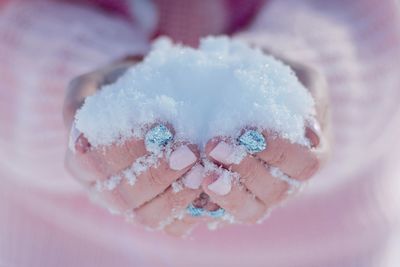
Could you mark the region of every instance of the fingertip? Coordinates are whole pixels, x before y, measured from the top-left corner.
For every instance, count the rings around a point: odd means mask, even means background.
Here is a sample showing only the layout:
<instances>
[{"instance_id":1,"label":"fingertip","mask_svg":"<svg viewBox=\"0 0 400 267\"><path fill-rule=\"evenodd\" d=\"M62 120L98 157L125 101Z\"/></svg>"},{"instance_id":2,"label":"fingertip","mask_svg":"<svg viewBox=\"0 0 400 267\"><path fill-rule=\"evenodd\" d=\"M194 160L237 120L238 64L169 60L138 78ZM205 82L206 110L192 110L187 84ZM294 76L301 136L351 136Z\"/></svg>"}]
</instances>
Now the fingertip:
<instances>
[{"instance_id":1,"label":"fingertip","mask_svg":"<svg viewBox=\"0 0 400 267\"><path fill-rule=\"evenodd\" d=\"M220 175L215 174L207 177L206 177L203 182L203 190L208 194L213 195L224 196L228 194L231 190L232 188L232 179L229 173L224 173Z\"/></svg>"},{"instance_id":2,"label":"fingertip","mask_svg":"<svg viewBox=\"0 0 400 267\"><path fill-rule=\"evenodd\" d=\"M234 147L228 143L224 141L220 141L209 153L208 156L213 160L223 164L230 164L231 162L231 157L234 152Z\"/></svg>"},{"instance_id":3,"label":"fingertip","mask_svg":"<svg viewBox=\"0 0 400 267\"><path fill-rule=\"evenodd\" d=\"M76 127L75 122L73 122L70 131L68 146L70 150L74 153L78 152L79 153L84 153L90 148L90 144L88 140L83 134L83 133L79 131Z\"/></svg>"},{"instance_id":4,"label":"fingertip","mask_svg":"<svg viewBox=\"0 0 400 267\"><path fill-rule=\"evenodd\" d=\"M200 157L200 150L197 145L189 143L190 144L186 144L186 145L196 157L198 160Z\"/></svg>"},{"instance_id":5,"label":"fingertip","mask_svg":"<svg viewBox=\"0 0 400 267\"><path fill-rule=\"evenodd\" d=\"M319 159L316 157L314 157L310 159L310 162L296 178L301 181L304 181L309 179L315 175L320 168L320 164L321 166Z\"/></svg>"},{"instance_id":6,"label":"fingertip","mask_svg":"<svg viewBox=\"0 0 400 267\"><path fill-rule=\"evenodd\" d=\"M214 173L209 173L208 175L204 177L202 184L202 186L204 190L208 190L208 185L212 183L218 179L218 174Z\"/></svg>"},{"instance_id":7,"label":"fingertip","mask_svg":"<svg viewBox=\"0 0 400 267\"><path fill-rule=\"evenodd\" d=\"M89 149L90 149L91 145L86 137L82 134L80 134L75 143L75 151L82 154L86 153Z\"/></svg>"},{"instance_id":8,"label":"fingertip","mask_svg":"<svg viewBox=\"0 0 400 267\"><path fill-rule=\"evenodd\" d=\"M320 143L320 139L318 134L317 134L315 130L309 127L306 127L305 131L305 135L306 137L309 141L312 148L314 148L318 147Z\"/></svg>"},{"instance_id":9,"label":"fingertip","mask_svg":"<svg viewBox=\"0 0 400 267\"><path fill-rule=\"evenodd\" d=\"M177 238L188 238L198 224L199 223L192 222L188 222L184 220L175 220L174 222L165 227L164 232L168 234L170 236Z\"/></svg>"},{"instance_id":10,"label":"fingertip","mask_svg":"<svg viewBox=\"0 0 400 267\"><path fill-rule=\"evenodd\" d=\"M244 129L242 134L238 137L238 143L244 147L248 153L253 154L263 151L267 148L267 143L266 139L263 134L258 131L259 130L249 129Z\"/></svg>"},{"instance_id":11,"label":"fingertip","mask_svg":"<svg viewBox=\"0 0 400 267\"><path fill-rule=\"evenodd\" d=\"M165 123L160 123L163 124L175 137L176 133L176 132L172 124L168 122L163 122Z\"/></svg>"},{"instance_id":12,"label":"fingertip","mask_svg":"<svg viewBox=\"0 0 400 267\"><path fill-rule=\"evenodd\" d=\"M222 140L221 138L215 137L217 138L213 138L208 141L205 147L205 152L208 157L210 153Z\"/></svg>"},{"instance_id":13,"label":"fingertip","mask_svg":"<svg viewBox=\"0 0 400 267\"><path fill-rule=\"evenodd\" d=\"M202 165L198 164L197 163L183 178L183 182L185 186L186 187L190 189L196 189L200 188L204 178L204 168Z\"/></svg>"},{"instance_id":14,"label":"fingertip","mask_svg":"<svg viewBox=\"0 0 400 267\"><path fill-rule=\"evenodd\" d=\"M168 160L169 167L173 170L178 171L180 171L194 165L198 160L200 155L198 150L192 145L180 145L175 148L171 153Z\"/></svg>"},{"instance_id":15,"label":"fingertip","mask_svg":"<svg viewBox=\"0 0 400 267\"><path fill-rule=\"evenodd\" d=\"M173 141L174 137L175 134L171 128L171 126L166 126L169 124L165 123L161 123L157 122L152 124L148 127L146 126L144 127L146 132L144 136L144 139L146 150L151 153L157 154L164 150L167 145Z\"/></svg>"},{"instance_id":16,"label":"fingertip","mask_svg":"<svg viewBox=\"0 0 400 267\"><path fill-rule=\"evenodd\" d=\"M172 135L175 135L176 133L174 128L172 124L169 122L158 120L155 121L155 122L147 124L144 125L143 129L147 132L156 127L161 125L170 131Z\"/></svg>"},{"instance_id":17,"label":"fingertip","mask_svg":"<svg viewBox=\"0 0 400 267\"><path fill-rule=\"evenodd\" d=\"M219 140L221 141L216 141L209 145L209 151L207 156L210 160L218 165L222 165L226 167L235 164L239 164L247 154L246 149L242 146L236 145L230 140Z\"/></svg>"},{"instance_id":18,"label":"fingertip","mask_svg":"<svg viewBox=\"0 0 400 267\"><path fill-rule=\"evenodd\" d=\"M306 138L310 141L310 144L312 148L318 147L320 143L321 129L321 127L318 121L314 118L307 120L306 123L305 134Z\"/></svg>"},{"instance_id":19,"label":"fingertip","mask_svg":"<svg viewBox=\"0 0 400 267\"><path fill-rule=\"evenodd\" d=\"M216 195L207 187L211 184L215 182L218 179L219 175L213 172L211 173L209 173L205 176L201 185L201 187L205 193L205 194L210 195Z\"/></svg>"}]
</instances>

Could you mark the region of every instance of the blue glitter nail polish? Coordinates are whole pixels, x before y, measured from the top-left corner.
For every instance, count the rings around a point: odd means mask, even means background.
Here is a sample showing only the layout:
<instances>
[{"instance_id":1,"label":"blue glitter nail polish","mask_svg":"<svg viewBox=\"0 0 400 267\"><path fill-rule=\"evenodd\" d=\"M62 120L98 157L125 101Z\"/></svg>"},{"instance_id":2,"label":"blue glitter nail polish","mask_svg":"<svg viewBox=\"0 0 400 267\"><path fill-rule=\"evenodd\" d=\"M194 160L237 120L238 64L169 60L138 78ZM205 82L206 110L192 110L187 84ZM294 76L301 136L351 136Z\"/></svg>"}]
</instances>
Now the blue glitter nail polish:
<instances>
[{"instance_id":1,"label":"blue glitter nail polish","mask_svg":"<svg viewBox=\"0 0 400 267\"><path fill-rule=\"evenodd\" d=\"M172 134L168 128L161 124L159 124L148 131L145 136L145 141L146 149L149 151L156 151L168 144L173 138Z\"/></svg>"},{"instance_id":2,"label":"blue glitter nail polish","mask_svg":"<svg viewBox=\"0 0 400 267\"><path fill-rule=\"evenodd\" d=\"M222 217L225 213L225 210L222 208L220 208L214 211L207 211L207 215L214 218L218 218Z\"/></svg>"},{"instance_id":3,"label":"blue glitter nail polish","mask_svg":"<svg viewBox=\"0 0 400 267\"><path fill-rule=\"evenodd\" d=\"M267 144L265 139L263 135L256 131L252 130L247 130L244 134L240 136L238 140L241 145L245 146L249 153L255 153L263 151L267 146Z\"/></svg>"},{"instance_id":4,"label":"blue glitter nail polish","mask_svg":"<svg viewBox=\"0 0 400 267\"><path fill-rule=\"evenodd\" d=\"M189 205L186 209L187 213L192 216L195 217L199 217L204 215L204 210L202 208L198 208L193 205L194 204L189 204Z\"/></svg>"}]
</instances>

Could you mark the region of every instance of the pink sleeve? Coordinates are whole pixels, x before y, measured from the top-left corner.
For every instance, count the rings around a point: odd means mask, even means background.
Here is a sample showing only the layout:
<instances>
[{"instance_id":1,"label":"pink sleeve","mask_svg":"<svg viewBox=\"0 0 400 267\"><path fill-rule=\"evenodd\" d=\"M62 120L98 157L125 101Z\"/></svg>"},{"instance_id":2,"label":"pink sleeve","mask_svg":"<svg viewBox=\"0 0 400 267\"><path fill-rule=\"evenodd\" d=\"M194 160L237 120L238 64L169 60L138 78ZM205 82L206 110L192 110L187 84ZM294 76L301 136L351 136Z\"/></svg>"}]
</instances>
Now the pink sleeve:
<instances>
[{"instance_id":1,"label":"pink sleeve","mask_svg":"<svg viewBox=\"0 0 400 267\"><path fill-rule=\"evenodd\" d=\"M8 0L0 0L0 11L3 7L4 6L8 3L6 2L9 2L9 0Z\"/></svg>"},{"instance_id":2,"label":"pink sleeve","mask_svg":"<svg viewBox=\"0 0 400 267\"><path fill-rule=\"evenodd\" d=\"M69 2L78 2L78 3L94 5L109 12L115 13L124 17L129 18L131 15L129 4L129 2L124 0L115 1L111 0L66 0Z\"/></svg>"}]
</instances>

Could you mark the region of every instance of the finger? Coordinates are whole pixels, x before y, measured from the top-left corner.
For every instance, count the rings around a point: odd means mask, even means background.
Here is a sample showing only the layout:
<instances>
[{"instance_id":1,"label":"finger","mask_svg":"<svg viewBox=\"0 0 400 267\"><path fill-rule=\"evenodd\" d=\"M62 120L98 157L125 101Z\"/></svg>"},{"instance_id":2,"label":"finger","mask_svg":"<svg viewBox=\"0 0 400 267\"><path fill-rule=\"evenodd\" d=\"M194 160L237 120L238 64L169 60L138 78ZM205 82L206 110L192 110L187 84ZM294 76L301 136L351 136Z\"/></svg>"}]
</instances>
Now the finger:
<instances>
[{"instance_id":1,"label":"finger","mask_svg":"<svg viewBox=\"0 0 400 267\"><path fill-rule=\"evenodd\" d=\"M121 184L118 188L118 190L129 206L133 209L138 207L165 191L166 188L173 182L184 175L186 173L198 162L199 156L199 152L195 145L185 144L177 144L168 158L167 152L162 154L164 155L160 158L154 155L145 156L134 163L130 169L124 171L122 175L126 177L130 175L135 177L133 184L129 179L123 179Z\"/></svg>"},{"instance_id":2,"label":"finger","mask_svg":"<svg viewBox=\"0 0 400 267\"><path fill-rule=\"evenodd\" d=\"M208 159L214 163L219 166L223 166L226 168L234 164L239 164L243 158L247 156L247 153L243 146L236 146L232 144L234 143L230 138L216 137L207 142L205 148L205 152Z\"/></svg>"},{"instance_id":3,"label":"finger","mask_svg":"<svg viewBox=\"0 0 400 267\"><path fill-rule=\"evenodd\" d=\"M174 181L183 175L192 165L186 167L180 171L172 170L169 162L164 158L159 158L155 155L148 155L138 159L135 163L123 171L111 176L105 180L98 180L89 185L99 193L104 196L105 201L110 203L116 210L124 211L131 211L152 199L162 192ZM198 171L198 168L194 168L194 171L185 176L182 182L183 184L187 180L199 180L199 176L204 174ZM170 159L174 159L174 152L181 153L179 148L171 154ZM186 159L191 158L186 155ZM140 170L140 175L137 174ZM116 204L119 208L115 207Z\"/></svg>"},{"instance_id":4,"label":"finger","mask_svg":"<svg viewBox=\"0 0 400 267\"><path fill-rule=\"evenodd\" d=\"M178 237L186 237L190 235L197 227L201 225L206 224L207 228L212 231L219 229L233 224L225 220L217 219L209 217L200 217L202 218L195 217L191 217L188 215L182 219L176 219L169 224L163 230L170 235Z\"/></svg>"},{"instance_id":5,"label":"finger","mask_svg":"<svg viewBox=\"0 0 400 267\"><path fill-rule=\"evenodd\" d=\"M74 122L71 128L69 142L69 149L76 157L80 164L81 167L96 174L97 179L104 181L114 174L115 174L124 170L136 160L147 155L154 153L156 151L150 151L145 139L148 137L154 137L148 133L154 134L155 131L162 129L162 132L156 132L159 134L163 134L158 141L165 143L161 144L155 143L151 145L161 151L172 139L174 131L171 125L156 123L142 127L147 128L147 133L144 138L134 138L134 137L122 142L116 142L110 145L96 147L92 147L87 138L76 127Z\"/></svg>"},{"instance_id":6,"label":"finger","mask_svg":"<svg viewBox=\"0 0 400 267\"><path fill-rule=\"evenodd\" d=\"M74 149L70 149L70 153L72 154L73 162L75 162L76 168L87 175L77 175L77 178L87 182L95 182L96 180L100 180L104 181L114 174L120 172L131 165L134 161L148 153L145 148L144 141L141 139L132 138L120 144L113 144L109 146L93 148L83 134L79 133L79 135L75 141L71 141L71 143L74 147Z\"/></svg>"},{"instance_id":7,"label":"finger","mask_svg":"<svg viewBox=\"0 0 400 267\"><path fill-rule=\"evenodd\" d=\"M191 216L190 214L186 214L180 218L176 218L169 224L165 226L164 231L169 234L174 236L181 237L186 237L198 226L206 224L210 230L215 230L229 223L219 218L215 218L208 216Z\"/></svg>"},{"instance_id":8,"label":"finger","mask_svg":"<svg viewBox=\"0 0 400 267\"><path fill-rule=\"evenodd\" d=\"M169 187L166 191L142 206L135 210L135 218L141 223L149 227L158 229L163 227L169 221L175 217L183 216L186 208L192 201L196 199L201 192L200 188L196 190L192 189L184 188L177 192L173 187Z\"/></svg>"},{"instance_id":9,"label":"finger","mask_svg":"<svg viewBox=\"0 0 400 267\"><path fill-rule=\"evenodd\" d=\"M160 150L158 154L153 153L153 149L160 144L152 143L152 151L148 153L148 147L143 140L131 139L128 144L118 145L113 145L102 148L94 148L84 149L84 153L77 153L80 157L80 161L97 176L98 180L92 182L99 191L112 191L117 190L130 208L135 208L150 200L163 191L174 181L185 173L198 159L198 152L196 147L192 145L180 145L170 154ZM163 132L157 132L158 134L163 133L170 133L173 131L164 127ZM76 142L78 146L83 143L79 141L85 137L81 135ZM161 129L159 124L157 127L153 127L149 132L155 129Z\"/></svg>"},{"instance_id":10,"label":"finger","mask_svg":"<svg viewBox=\"0 0 400 267\"><path fill-rule=\"evenodd\" d=\"M241 222L252 223L256 222L265 214L267 209L266 206L243 186L238 183L238 175L226 170L219 169L211 172L206 176L203 182L202 188L210 197L210 199L224 209L236 219Z\"/></svg>"},{"instance_id":11,"label":"finger","mask_svg":"<svg viewBox=\"0 0 400 267\"><path fill-rule=\"evenodd\" d=\"M94 173L96 178L91 181L94 182L96 180L104 181L115 174L124 170L138 159L151 154L146 147L144 139L140 138L131 138L121 143L115 143L110 145L97 147L92 147L86 137L76 129L75 124L73 124L71 130L69 145L70 150L76 158L76 161L80 162L80 166L87 171ZM159 126L163 126L169 134L173 135L173 129L168 123L166 127L162 124L155 123L146 127L149 132ZM87 177L86 180L90 181Z\"/></svg>"},{"instance_id":12,"label":"finger","mask_svg":"<svg viewBox=\"0 0 400 267\"><path fill-rule=\"evenodd\" d=\"M100 192L93 187L89 189L89 196L92 202L96 203L102 207L107 209L110 213L115 214L123 214L127 215L127 213L131 211L128 206L124 199L123 200L121 196L116 190L108 191L104 191Z\"/></svg>"},{"instance_id":13,"label":"finger","mask_svg":"<svg viewBox=\"0 0 400 267\"><path fill-rule=\"evenodd\" d=\"M206 224L209 230L215 230L231 224L233 223L231 216L215 217L207 215L199 216L194 216L188 213L182 218L175 218L171 223L166 226L164 230L168 233L175 236L186 236L190 234L195 227L201 224ZM202 207L206 211L212 212L220 209L220 206L210 201L209 196L203 192L198 198L191 203L197 207Z\"/></svg>"},{"instance_id":14,"label":"finger","mask_svg":"<svg viewBox=\"0 0 400 267\"><path fill-rule=\"evenodd\" d=\"M309 120L306 123L305 135L306 137L310 142L310 144L312 148L316 148L320 145L321 141L320 138L321 140L322 131L320 125L316 119L314 118Z\"/></svg>"},{"instance_id":15,"label":"finger","mask_svg":"<svg viewBox=\"0 0 400 267\"><path fill-rule=\"evenodd\" d=\"M291 143L288 139L281 138L274 134L264 131L263 134L267 142L267 148L264 150L255 154L260 159L264 161L268 164L278 168L283 172L294 179L305 180L311 177L319 168L320 161L314 151L308 147L298 144Z\"/></svg>"},{"instance_id":16,"label":"finger","mask_svg":"<svg viewBox=\"0 0 400 267\"><path fill-rule=\"evenodd\" d=\"M259 198L267 207L270 207L283 199L290 188L293 184L289 184L287 180L279 179L281 177L272 175L267 165L262 161L249 154L245 155L237 165L230 160L232 154L237 149L234 145L227 142L227 141L212 140L206 144L206 152L210 159L211 159L215 162L224 162L225 167L239 174L240 176L240 182L244 184L246 188Z\"/></svg>"},{"instance_id":17,"label":"finger","mask_svg":"<svg viewBox=\"0 0 400 267\"><path fill-rule=\"evenodd\" d=\"M172 236L179 237L186 237L199 225L206 220L210 220L209 219L201 218L203 219L196 218L189 216L184 216L183 218L179 219L175 219L169 224L165 226L164 231L168 234Z\"/></svg>"},{"instance_id":18,"label":"finger","mask_svg":"<svg viewBox=\"0 0 400 267\"><path fill-rule=\"evenodd\" d=\"M293 144L287 139L280 138L275 134L264 131L263 135L266 141L266 148L261 151L253 154L258 158L273 166L277 167L290 177L300 180L305 180L309 178L319 169L320 163L318 149L311 148L298 144ZM206 153L210 156L213 161L226 167L238 162L248 153L243 153L241 149L242 146L230 146L233 142L228 139L219 137L211 140L206 148ZM319 141L317 129L313 130L310 127L306 133L312 138L311 143L313 145L318 145ZM218 142L218 147L213 145Z\"/></svg>"},{"instance_id":19,"label":"finger","mask_svg":"<svg viewBox=\"0 0 400 267\"><path fill-rule=\"evenodd\" d=\"M130 210L127 202L121 196L119 192L115 190L117 183L111 179L113 173L117 173L129 166L134 161L141 156L146 154L143 141L136 139L131 139L119 145L113 145L103 148L92 148L83 134L79 133L78 137L76 137L73 143L75 149L75 153L71 149L67 150L66 159L65 163L66 167L73 176L80 183L89 190L91 199L96 203L106 208L113 213L123 213ZM99 190L100 181L106 184L107 190Z\"/></svg>"}]
</instances>

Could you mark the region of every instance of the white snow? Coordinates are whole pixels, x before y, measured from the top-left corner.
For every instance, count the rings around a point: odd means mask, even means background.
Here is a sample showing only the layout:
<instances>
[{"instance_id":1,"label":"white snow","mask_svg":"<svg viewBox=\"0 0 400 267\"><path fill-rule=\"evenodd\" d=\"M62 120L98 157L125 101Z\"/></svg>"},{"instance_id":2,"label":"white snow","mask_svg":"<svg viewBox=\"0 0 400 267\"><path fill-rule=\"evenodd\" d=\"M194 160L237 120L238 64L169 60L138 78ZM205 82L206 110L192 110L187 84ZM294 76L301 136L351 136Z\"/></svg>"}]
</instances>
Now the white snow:
<instances>
[{"instance_id":1,"label":"white snow","mask_svg":"<svg viewBox=\"0 0 400 267\"><path fill-rule=\"evenodd\" d=\"M94 95L87 98L75 117L75 123L78 130L83 133L94 147L123 141L133 136L144 137L144 127L157 121L169 123L175 128L175 140L186 140L202 146L211 138L218 135L229 136L237 136L241 129L251 126L260 130L265 129L273 130L294 142L306 145L309 143L304 136L305 121L315 114L314 102L309 92L298 80L291 68L271 56L236 40L225 37L207 37L202 40L198 49L173 44L168 38L162 38L155 42L152 49L142 62L132 67L113 84L104 86Z\"/></svg>"}]
</instances>

